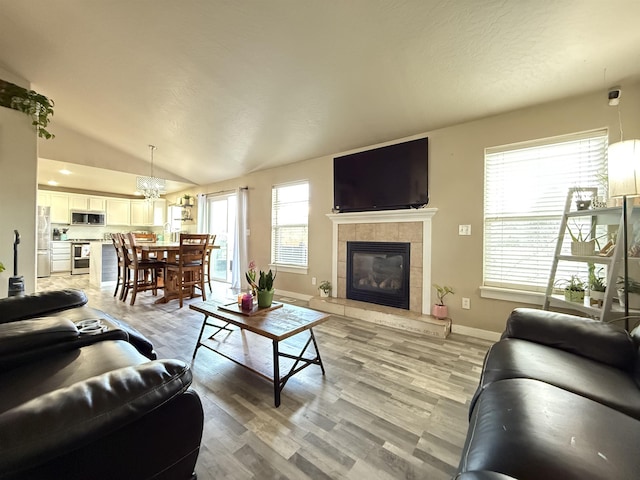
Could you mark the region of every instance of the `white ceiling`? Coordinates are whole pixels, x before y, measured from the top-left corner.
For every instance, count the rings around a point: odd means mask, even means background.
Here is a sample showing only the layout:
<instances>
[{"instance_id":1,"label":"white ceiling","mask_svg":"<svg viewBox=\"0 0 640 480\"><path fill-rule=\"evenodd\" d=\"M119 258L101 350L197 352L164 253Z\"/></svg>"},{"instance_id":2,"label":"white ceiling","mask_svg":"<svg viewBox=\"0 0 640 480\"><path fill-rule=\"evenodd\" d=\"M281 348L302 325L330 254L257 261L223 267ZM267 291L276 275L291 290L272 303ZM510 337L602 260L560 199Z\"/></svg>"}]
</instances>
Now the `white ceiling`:
<instances>
[{"instance_id":1,"label":"white ceiling","mask_svg":"<svg viewBox=\"0 0 640 480\"><path fill-rule=\"evenodd\" d=\"M0 0L0 66L32 82L32 88L56 101L51 132L74 132L148 164L148 144L158 145L154 163L182 180L200 185L235 177L252 171L383 142L546 101L602 90L603 98L609 86L640 80L640 1L634 0L266 0L20 0ZM53 161L69 161L59 148ZM52 142L65 142L60 133Z\"/></svg>"}]
</instances>

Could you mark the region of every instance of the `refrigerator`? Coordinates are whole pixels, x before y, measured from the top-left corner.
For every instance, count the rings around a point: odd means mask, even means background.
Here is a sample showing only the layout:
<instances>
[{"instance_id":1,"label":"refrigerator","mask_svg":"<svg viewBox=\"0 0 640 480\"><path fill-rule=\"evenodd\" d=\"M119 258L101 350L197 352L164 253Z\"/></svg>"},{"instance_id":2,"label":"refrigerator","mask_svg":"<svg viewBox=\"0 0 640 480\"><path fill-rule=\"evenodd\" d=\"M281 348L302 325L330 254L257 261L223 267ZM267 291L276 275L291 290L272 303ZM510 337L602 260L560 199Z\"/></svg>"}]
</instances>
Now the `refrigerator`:
<instances>
[{"instance_id":1,"label":"refrigerator","mask_svg":"<svg viewBox=\"0 0 640 480\"><path fill-rule=\"evenodd\" d=\"M37 278L50 277L51 267L51 232L50 211L50 207L46 206L37 206L37 257L36 261L37 267Z\"/></svg>"}]
</instances>

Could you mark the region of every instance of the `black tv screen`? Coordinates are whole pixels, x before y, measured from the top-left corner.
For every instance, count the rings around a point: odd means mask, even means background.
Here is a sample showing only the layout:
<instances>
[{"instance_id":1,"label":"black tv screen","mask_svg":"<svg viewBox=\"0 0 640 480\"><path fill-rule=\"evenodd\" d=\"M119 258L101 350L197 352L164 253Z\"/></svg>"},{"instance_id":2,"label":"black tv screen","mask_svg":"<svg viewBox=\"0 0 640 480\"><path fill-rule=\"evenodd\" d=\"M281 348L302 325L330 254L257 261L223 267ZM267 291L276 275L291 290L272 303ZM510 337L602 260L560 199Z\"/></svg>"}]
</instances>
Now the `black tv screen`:
<instances>
[{"instance_id":1,"label":"black tv screen","mask_svg":"<svg viewBox=\"0 0 640 480\"><path fill-rule=\"evenodd\" d=\"M334 158L334 212L351 212L411 208L416 208L428 204L428 138L418 139Z\"/></svg>"}]
</instances>

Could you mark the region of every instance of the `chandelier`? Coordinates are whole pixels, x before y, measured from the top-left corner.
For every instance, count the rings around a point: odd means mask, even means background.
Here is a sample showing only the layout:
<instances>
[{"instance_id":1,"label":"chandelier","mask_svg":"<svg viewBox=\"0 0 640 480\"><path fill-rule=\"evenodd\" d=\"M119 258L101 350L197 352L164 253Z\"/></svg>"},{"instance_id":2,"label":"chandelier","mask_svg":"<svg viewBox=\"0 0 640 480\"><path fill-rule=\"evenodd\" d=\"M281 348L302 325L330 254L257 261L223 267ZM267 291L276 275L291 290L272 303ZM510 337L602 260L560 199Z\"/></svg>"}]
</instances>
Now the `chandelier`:
<instances>
[{"instance_id":1,"label":"chandelier","mask_svg":"<svg viewBox=\"0 0 640 480\"><path fill-rule=\"evenodd\" d=\"M166 180L154 177L153 166L153 153L156 148L154 145L149 145L151 153L151 176L138 176L136 180L136 188L147 200L152 201L158 199L162 193L164 193L166 186Z\"/></svg>"}]
</instances>

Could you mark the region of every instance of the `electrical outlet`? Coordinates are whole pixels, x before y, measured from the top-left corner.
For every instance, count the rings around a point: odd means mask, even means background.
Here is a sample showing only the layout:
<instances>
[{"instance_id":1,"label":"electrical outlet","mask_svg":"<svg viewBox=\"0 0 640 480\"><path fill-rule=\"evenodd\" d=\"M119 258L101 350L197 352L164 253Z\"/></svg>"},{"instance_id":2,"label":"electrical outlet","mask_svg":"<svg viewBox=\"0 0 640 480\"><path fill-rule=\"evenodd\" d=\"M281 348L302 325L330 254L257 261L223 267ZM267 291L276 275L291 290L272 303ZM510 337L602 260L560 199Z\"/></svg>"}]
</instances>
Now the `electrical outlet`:
<instances>
[{"instance_id":1,"label":"electrical outlet","mask_svg":"<svg viewBox=\"0 0 640 480\"><path fill-rule=\"evenodd\" d=\"M315 285L317 284L317 280L316 277L312 277L312 285L316 286Z\"/></svg>"},{"instance_id":2,"label":"electrical outlet","mask_svg":"<svg viewBox=\"0 0 640 480\"><path fill-rule=\"evenodd\" d=\"M459 235L462 236L470 236L471 234L471 225L459 225Z\"/></svg>"},{"instance_id":3,"label":"electrical outlet","mask_svg":"<svg viewBox=\"0 0 640 480\"><path fill-rule=\"evenodd\" d=\"M462 308L465 309L470 309L470 299L465 297L463 297L462 300Z\"/></svg>"}]
</instances>

